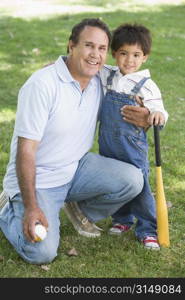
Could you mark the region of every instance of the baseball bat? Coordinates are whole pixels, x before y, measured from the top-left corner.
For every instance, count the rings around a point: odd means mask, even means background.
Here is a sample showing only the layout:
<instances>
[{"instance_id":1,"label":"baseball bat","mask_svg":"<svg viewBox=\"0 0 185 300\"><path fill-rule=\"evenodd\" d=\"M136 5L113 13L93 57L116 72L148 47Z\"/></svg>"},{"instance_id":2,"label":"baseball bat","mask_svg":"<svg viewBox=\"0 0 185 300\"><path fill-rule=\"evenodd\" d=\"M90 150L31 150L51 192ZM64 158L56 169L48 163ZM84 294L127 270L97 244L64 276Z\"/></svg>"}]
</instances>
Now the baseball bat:
<instances>
[{"instance_id":1,"label":"baseball bat","mask_svg":"<svg viewBox=\"0 0 185 300\"><path fill-rule=\"evenodd\" d=\"M169 238L169 233L168 214L168 210L166 201L163 183L162 169L161 164L161 159L160 142L159 125L154 125L154 138L155 150L156 170L156 204L157 224L157 231L159 244L163 247L169 247L170 243Z\"/></svg>"}]
</instances>

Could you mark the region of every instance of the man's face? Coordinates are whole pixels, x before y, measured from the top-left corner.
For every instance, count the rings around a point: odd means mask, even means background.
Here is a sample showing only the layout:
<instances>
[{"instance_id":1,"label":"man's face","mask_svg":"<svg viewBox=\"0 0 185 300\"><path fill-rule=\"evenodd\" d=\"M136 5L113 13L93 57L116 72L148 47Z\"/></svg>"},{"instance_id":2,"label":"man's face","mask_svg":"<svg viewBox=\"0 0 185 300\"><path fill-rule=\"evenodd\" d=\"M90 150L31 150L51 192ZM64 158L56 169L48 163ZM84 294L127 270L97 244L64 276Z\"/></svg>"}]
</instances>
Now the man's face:
<instances>
[{"instance_id":1,"label":"man's face","mask_svg":"<svg viewBox=\"0 0 185 300\"><path fill-rule=\"evenodd\" d=\"M80 82L89 81L101 68L104 64L106 59L108 48L108 42L109 42L107 34L101 29L97 27L86 26L80 34L78 43L74 44L71 40L69 43L69 63L68 67L73 77Z\"/></svg>"},{"instance_id":2,"label":"man's face","mask_svg":"<svg viewBox=\"0 0 185 300\"><path fill-rule=\"evenodd\" d=\"M136 44L131 45L125 44L116 51L113 52L113 56L116 60L116 62L119 67L122 74L124 75L132 73L138 71L143 63L147 61L148 55L144 55L144 54L140 46Z\"/></svg>"}]
</instances>

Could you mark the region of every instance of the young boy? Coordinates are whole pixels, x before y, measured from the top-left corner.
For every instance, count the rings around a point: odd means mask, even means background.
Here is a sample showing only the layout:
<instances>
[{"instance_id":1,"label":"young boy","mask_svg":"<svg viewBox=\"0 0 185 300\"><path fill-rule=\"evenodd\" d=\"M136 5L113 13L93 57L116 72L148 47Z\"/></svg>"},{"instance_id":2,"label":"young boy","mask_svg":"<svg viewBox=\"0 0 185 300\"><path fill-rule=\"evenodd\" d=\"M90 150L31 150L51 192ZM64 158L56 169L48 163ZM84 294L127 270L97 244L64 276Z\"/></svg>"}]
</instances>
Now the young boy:
<instances>
[{"instance_id":1,"label":"young boy","mask_svg":"<svg viewBox=\"0 0 185 300\"><path fill-rule=\"evenodd\" d=\"M113 225L109 232L111 234L121 234L129 230L134 223L134 216L137 220L135 231L136 237L143 243L146 248L158 250L160 249L157 239L155 201L150 190L149 179L148 145L145 131L141 128L125 122L120 112L121 107L125 105L141 105L147 107L150 112L149 119L150 125L163 125L167 122L168 114L164 108L160 91L156 84L151 80L149 70L138 71L142 65L147 59L150 53L152 40L151 39L150 32L145 26L134 24L123 24L114 31L111 46L112 54L116 61L118 68L114 68L110 66L105 66L100 72L105 94L103 101L100 119L99 142L99 150L101 155L118 159L133 164L137 167L142 169L144 180L144 186L142 192L132 201L120 208L117 212L112 215Z\"/></svg>"}]
</instances>

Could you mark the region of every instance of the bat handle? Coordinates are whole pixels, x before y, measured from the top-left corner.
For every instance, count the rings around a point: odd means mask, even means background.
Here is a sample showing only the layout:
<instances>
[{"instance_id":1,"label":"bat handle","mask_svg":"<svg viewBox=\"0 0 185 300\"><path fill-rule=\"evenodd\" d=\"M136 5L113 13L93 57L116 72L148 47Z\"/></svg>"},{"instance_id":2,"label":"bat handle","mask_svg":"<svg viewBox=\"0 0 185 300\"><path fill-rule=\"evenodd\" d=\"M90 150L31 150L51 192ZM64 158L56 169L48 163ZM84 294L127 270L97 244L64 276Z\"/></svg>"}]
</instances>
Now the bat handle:
<instances>
[{"instance_id":1,"label":"bat handle","mask_svg":"<svg viewBox=\"0 0 185 300\"><path fill-rule=\"evenodd\" d=\"M160 144L160 137L159 130L160 132L160 127L159 125L155 125L153 126L154 130L154 138L155 148L155 152L156 166L161 166L161 159Z\"/></svg>"}]
</instances>

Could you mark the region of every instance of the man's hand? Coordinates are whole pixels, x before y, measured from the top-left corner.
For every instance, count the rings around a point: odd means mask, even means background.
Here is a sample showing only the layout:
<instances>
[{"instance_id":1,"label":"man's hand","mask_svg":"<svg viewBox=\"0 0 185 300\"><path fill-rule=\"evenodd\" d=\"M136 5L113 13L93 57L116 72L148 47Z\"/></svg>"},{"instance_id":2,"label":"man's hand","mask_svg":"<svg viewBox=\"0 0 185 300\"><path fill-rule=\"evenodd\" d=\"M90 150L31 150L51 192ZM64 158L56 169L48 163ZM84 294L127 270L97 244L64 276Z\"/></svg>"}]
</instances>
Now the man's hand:
<instances>
[{"instance_id":1,"label":"man's hand","mask_svg":"<svg viewBox=\"0 0 185 300\"><path fill-rule=\"evenodd\" d=\"M149 115L150 114L148 109L145 107L133 106L129 105L125 105L125 106L121 108L121 114L123 115L123 119L127 122L131 123L137 126L142 127L146 130L150 125L148 121Z\"/></svg>"},{"instance_id":2,"label":"man's hand","mask_svg":"<svg viewBox=\"0 0 185 300\"><path fill-rule=\"evenodd\" d=\"M48 228L48 223L46 218L42 210L38 207L33 207L35 208L26 208L25 210L23 222L23 231L25 236L27 240L33 243L35 242L36 235L35 234L35 224L38 222L44 226L44 227Z\"/></svg>"}]
</instances>

